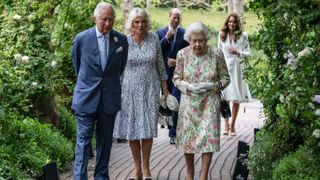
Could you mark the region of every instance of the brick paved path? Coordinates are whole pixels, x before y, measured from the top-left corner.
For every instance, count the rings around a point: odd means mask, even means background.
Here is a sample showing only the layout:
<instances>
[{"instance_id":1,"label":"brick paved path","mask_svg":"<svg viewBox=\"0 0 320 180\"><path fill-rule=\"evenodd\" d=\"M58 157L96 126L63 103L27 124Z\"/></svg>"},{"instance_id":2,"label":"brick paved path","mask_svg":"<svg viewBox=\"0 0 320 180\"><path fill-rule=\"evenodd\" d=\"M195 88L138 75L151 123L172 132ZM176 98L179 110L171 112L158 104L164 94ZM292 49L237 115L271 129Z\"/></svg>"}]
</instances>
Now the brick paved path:
<instances>
[{"instance_id":1,"label":"brick paved path","mask_svg":"<svg viewBox=\"0 0 320 180\"><path fill-rule=\"evenodd\" d=\"M237 150L238 140L244 141L252 145L253 139L253 129L262 127L263 121L262 104L258 101L245 104L241 104L236 126L237 134L236 136L221 136L221 151L214 153L210 169L210 180L227 180L231 179L232 174L235 163L235 158ZM163 180L184 180L186 168L183 153L177 150L174 145L169 145L168 130L159 128L158 134L159 132L158 138L155 138L154 141L150 163L152 175L154 179ZM114 143L112 149L110 164L110 180L125 180L129 178L132 173L134 166L128 143ZM195 155L195 180L199 177L199 173L201 162L200 155ZM93 179L93 174L95 158L89 162L88 170L89 180ZM59 175L61 180L72 180L72 170ZM222 122L221 126L223 131L224 124L224 120ZM244 114L244 106L246 111Z\"/></svg>"}]
</instances>

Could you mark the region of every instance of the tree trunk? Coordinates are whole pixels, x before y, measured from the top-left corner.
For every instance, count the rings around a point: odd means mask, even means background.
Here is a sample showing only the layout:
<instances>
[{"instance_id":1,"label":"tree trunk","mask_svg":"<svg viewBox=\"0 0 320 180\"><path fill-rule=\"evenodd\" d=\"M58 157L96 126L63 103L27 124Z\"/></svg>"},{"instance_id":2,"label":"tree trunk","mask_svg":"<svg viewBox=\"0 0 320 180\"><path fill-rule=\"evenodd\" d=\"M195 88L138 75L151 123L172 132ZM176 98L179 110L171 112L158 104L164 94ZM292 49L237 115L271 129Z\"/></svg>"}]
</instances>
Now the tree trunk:
<instances>
[{"instance_id":1,"label":"tree trunk","mask_svg":"<svg viewBox=\"0 0 320 180\"><path fill-rule=\"evenodd\" d=\"M146 0L146 10L149 16L149 19L151 19L151 9L152 7L151 0Z\"/></svg>"},{"instance_id":2,"label":"tree trunk","mask_svg":"<svg viewBox=\"0 0 320 180\"><path fill-rule=\"evenodd\" d=\"M227 1L228 5L227 8L228 6L228 14L229 14L233 12L234 12L234 5L233 0L227 0L228 2Z\"/></svg>"},{"instance_id":3,"label":"tree trunk","mask_svg":"<svg viewBox=\"0 0 320 180\"><path fill-rule=\"evenodd\" d=\"M132 0L123 0L122 8L124 23L124 26L126 21L128 17L128 16L134 5Z\"/></svg>"},{"instance_id":4,"label":"tree trunk","mask_svg":"<svg viewBox=\"0 0 320 180\"><path fill-rule=\"evenodd\" d=\"M55 97L52 93L48 92L48 93L40 95L35 105L36 110L39 112L39 119L43 122L50 123L54 125L55 127L59 122L59 120L57 108L57 104L55 98Z\"/></svg>"},{"instance_id":5,"label":"tree trunk","mask_svg":"<svg viewBox=\"0 0 320 180\"><path fill-rule=\"evenodd\" d=\"M243 15L244 9L243 0L234 0L234 12L238 14L238 16L242 16Z\"/></svg>"},{"instance_id":6,"label":"tree trunk","mask_svg":"<svg viewBox=\"0 0 320 180\"><path fill-rule=\"evenodd\" d=\"M176 0L176 6L178 9L182 9L182 4L181 0Z\"/></svg>"}]
</instances>

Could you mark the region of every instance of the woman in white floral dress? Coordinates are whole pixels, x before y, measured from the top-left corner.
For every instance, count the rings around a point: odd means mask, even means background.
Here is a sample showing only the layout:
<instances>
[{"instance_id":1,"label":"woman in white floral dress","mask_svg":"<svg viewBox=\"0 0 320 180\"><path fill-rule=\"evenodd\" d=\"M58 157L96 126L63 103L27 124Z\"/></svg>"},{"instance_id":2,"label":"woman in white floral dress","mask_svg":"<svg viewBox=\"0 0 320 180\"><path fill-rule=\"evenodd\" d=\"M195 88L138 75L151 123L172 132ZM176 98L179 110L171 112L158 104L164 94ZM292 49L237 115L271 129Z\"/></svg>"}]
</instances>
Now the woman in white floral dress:
<instances>
[{"instance_id":1,"label":"woman in white floral dress","mask_svg":"<svg viewBox=\"0 0 320 180\"><path fill-rule=\"evenodd\" d=\"M219 151L220 147L220 129L219 92L229 84L229 76L223 55L221 51L207 45L209 36L207 27L201 23L192 23L186 30L184 38L191 45L179 51L177 57L177 63L173 79L175 85L182 93L179 112L179 118L178 120L176 146L184 152L187 166L187 175L186 179L190 180L194 178L194 153L202 153L202 161L200 179L203 180L207 179L209 169L213 152Z\"/></svg>"},{"instance_id":2,"label":"woman in white floral dress","mask_svg":"<svg viewBox=\"0 0 320 180\"><path fill-rule=\"evenodd\" d=\"M250 50L248 38L248 34L242 31L240 19L238 15L232 12L226 19L223 27L218 37L218 47L223 51L226 62L228 69L231 81L228 87L224 91L225 96L227 101L233 101L232 110L231 125L229 125L229 118L225 118L225 129L222 135L229 135L229 130L231 136L235 136L236 134L235 126L236 120L240 105L240 103L250 101L252 98L247 84L244 79L243 72L243 66L242 62L244 58L248 57L250 54Z\"/></svg>"},{"instance_id":3,"label":"woman in white floral dress","mask_svg":"<svg viewBox=\"0 0 320 180\"><path fill-rule=\"evenodd\" d=\"M160 102L160 89L162 86L162 91L166 97L168 94L167 83L166 84L167 77L164 64L159 40L156 34L149 33L150 28L150 22L147 14L142 8L134 8L129 15L126 25L126 27L129 33L128 38L128 58L125 70L123 75L121 99L121 110L117 116L114 129L114 138L129 140L129 143L134 161L135 165L135 171L130 179L142 179L142 173L144 179L147 180L151 179L151 175L149 161L153 142L153 138L157 137L157 124Z\"/></svg>"}]
</instances>

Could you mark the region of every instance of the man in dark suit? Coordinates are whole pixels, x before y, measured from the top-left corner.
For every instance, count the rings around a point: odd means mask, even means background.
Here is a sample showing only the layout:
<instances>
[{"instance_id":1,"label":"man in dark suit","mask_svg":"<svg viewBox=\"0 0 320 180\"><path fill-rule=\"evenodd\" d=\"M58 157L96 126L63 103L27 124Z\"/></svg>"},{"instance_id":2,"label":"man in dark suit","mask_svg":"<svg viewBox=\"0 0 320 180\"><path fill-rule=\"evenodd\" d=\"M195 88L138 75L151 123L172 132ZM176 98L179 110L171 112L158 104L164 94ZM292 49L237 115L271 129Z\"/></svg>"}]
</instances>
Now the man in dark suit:
<instances>
[{"instance_id":1,"label":"man in dark suit","mask_svg":"<svg viewBox=\"0 0 320 180\"><path fill-rule=\"evenodd\" d=\"M96 162L94 175L94 179L108 180L109 176L108 167L112 142L113 129L116 115L120 108L121 94L120 77L124 70L126 64L128 51L128 45L126 36L113 30L113 25L115 18L115 11L111 4L101 2L95 7L93 19L96 25L93 27L78 34L73 42L72 51L72 62L77 75L77 80L73 97L72 108L75 112L77 123L77 139L75 152L74 173L74 179L78 180L87 179L87 165L90 154L90 146L94 130L94 125L96 125Z\"/></svg>"},{"instance_id":2,"label":"man in dark suit","mask_svg":"<svg viewBox=\"0 0 320 180\"><path fill-rule=\"evenodd\" d=\"M176 63L176 56L178 51L189 45L183 38L184 34L184 29L180 27L181 17L181 10L176 8L172 8L170 12L169 17L169 24L168 26L158 30L157 33L159 37L161 45L162 50L163 58L166 68L166 72L168 76L167 82L169 91L172 95L176 97L179 102L180 100L180 92L174 85L172 81L173 76ZM170 144L175 144L176 131L178 115L178 112L172 112L173 127L169 127Z\"/></svg>"}]
</instances>

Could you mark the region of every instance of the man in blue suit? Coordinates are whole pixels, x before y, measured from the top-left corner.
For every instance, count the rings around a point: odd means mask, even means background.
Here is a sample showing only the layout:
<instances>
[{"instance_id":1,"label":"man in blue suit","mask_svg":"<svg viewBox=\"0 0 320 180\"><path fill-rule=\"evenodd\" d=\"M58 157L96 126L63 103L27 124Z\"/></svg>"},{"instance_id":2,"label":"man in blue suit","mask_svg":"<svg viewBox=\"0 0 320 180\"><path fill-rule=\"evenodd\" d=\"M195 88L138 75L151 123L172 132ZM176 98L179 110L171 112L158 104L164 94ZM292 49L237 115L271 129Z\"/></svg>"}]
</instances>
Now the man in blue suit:
<instances>
[{"instance_id":1,"label":"man in blue suit","mask_svg":"<svg viewBox=\"0 0 320 180\"><path fill-rule=\"evenodd\" d=\"M87 165L90 154L90 146L94 130L94 125L96 125L96 162L94 175L94 179L99 180L108 180L109 176L108 167L112 142L113 129L116 115L120 108L121 94L120 77L124 70L126 64L128 52L128 45L126 36L113 30L113 25L115 18L115 11L111 4L101 2L95 7L93 19L97 25L80 33L75 37L72 48L72 62L77 75L77 80L73 97L72 108L75 112L77 123L77 139L75 152L74 173L74 179L79 180L87 179Z\"/></svg>"},{"instance_id":2,"label":"man in blue suit","mask_svg":"<svg viewBox=\"0 0 320 180\"><path fill-rule=\"evenodd\" d=\"M179 102L180 100L180 92L174 85L172 81L173 76L176 63L176 56L178 51L189 45L183 38L184 34L184 29L180 27L181 17L181 10L177 8L173 8L170 12L169 17L169 26L163 28L158 30L157 33L159 37L161 45L163 57L164 62L166 67L166 71L168 76L167 82L169 91L172 95L176 97ZM172 112L173 127L169 127L170 144L175 144L176 131L178 115L178 112Z\"/></svg>"}]
</instances>

